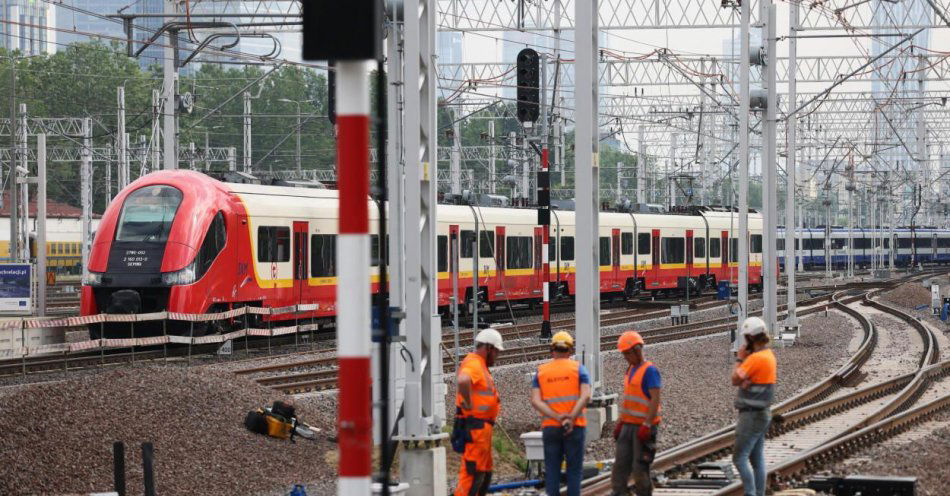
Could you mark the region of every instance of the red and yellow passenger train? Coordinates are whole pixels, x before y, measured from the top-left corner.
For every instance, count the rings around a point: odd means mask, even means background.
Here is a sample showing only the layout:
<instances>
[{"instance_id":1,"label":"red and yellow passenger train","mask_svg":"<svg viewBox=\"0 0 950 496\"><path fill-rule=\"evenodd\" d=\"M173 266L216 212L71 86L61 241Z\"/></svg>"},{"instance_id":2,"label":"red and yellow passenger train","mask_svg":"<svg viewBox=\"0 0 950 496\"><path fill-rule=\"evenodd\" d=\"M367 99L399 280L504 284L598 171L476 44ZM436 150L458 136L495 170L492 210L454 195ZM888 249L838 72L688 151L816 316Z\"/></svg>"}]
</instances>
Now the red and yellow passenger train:
<instances>
[{"instance_id":1,"label":"red and yellow passenger train","mask_svg":"<svg viewBox=\"0 0 950 496\"><path fill-rule=\"evenodd\" d=\"M296 317L331 318L335 315L337 192L332 190L225 183L194 171L159 171L140 178L118 194L103 215L93 244L81 299L81 314L170 312L211 313L242 306L282 307L297 304L315 304L316 310ZM706 288L727 280L737 284L737 218L734 212L701 208L692 214L601 213L600 218L600 289L605 298ZM452 268L458 267L458 296L469 310L476 285L480 304L496 307L508 303L532 303L542 298L541 228L536 223L536 210L439 204L437 247L439 306L447 310L452 292ZM575 292L575 266L574 211L553 211L549 250L552 297L571 297ZM758 213L750 215L750 286L761 286L762 222ZM380 258L379 236L372 234L373 292L378 290L376 275Z\"/></svg>"}]
</instances>

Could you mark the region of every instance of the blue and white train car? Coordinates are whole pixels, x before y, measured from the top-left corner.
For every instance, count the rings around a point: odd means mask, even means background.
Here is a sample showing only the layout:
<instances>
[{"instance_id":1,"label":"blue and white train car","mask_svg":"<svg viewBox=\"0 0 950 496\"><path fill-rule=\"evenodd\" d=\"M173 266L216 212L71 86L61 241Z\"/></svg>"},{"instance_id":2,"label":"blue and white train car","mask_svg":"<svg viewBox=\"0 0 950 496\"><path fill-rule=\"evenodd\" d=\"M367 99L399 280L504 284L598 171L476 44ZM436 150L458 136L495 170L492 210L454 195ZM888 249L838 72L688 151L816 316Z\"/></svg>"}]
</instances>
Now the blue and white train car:
<instances>
[{"instance_id":1,"label":"blue and white train car","mask_svg":"<svg viewBox=\"0 0 950 496\"><path fill-rule=\"evenodd\" d=\"M851 232L854 239L849 243L849 232L846 227L834 226L829 229L821 226L800 231L796 244L805 270L825 267L826 257L830 257L831 265L836 268L847 267L849 249L854 251L854 263L856 267L868 267L872 265L875 258L886 265L889 259L891 248L896 246L895 257L895 265L904 266L914 263L950 263L950 230L930 227L917 227L912 230L908 227L895 228L892 235L889 229L876 229L854 228ZM785 235L784 228L779 227L777 246L780 266L784 267Z\"/></svg>"}]
</instances>

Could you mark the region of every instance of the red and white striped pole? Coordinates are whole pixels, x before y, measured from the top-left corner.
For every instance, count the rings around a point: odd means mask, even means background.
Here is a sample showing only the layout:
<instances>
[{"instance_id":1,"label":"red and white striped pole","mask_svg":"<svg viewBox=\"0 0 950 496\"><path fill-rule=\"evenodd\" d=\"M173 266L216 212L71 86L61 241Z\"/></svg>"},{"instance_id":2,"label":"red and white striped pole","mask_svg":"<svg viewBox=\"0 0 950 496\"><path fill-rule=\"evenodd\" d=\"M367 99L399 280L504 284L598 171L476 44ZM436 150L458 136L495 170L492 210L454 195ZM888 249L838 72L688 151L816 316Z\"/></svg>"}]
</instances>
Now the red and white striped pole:
<instances>
[{"instance_id":1,"label":"red and white striped pole","mask_svg":"<svg viewBox=\"0 0 950 496\"><path fill-rule=\"evenodd\" d=\"M543 287L542 296L542 315L541 338L547 338L551 337L550 314L550 269L549 262L550 256L549 252L550 226L550 183L548 167L549 163L549 150L546 143L541 152L541 166L538 176L538 196L539 211L538 216L542 229L542 283Z\"/></svg>"},{"instance_id":2,"label":"red and white striped pole","mask_svg":"<svg viewBox=\"0 0 950 496\"><path fill-rule=\"evenodd\" d=\"M370 107L368 63L363 61L339 61L336 65L336 91L338 138L337 173L339 196L339 227L336 245L336 261L339 268L337 290L337 325L339 394L337 431L339 440L338 495L371 495L372 444L371 319L370 248L368 204L369 200L369 141Z\"/></svg>"}]
</instances>

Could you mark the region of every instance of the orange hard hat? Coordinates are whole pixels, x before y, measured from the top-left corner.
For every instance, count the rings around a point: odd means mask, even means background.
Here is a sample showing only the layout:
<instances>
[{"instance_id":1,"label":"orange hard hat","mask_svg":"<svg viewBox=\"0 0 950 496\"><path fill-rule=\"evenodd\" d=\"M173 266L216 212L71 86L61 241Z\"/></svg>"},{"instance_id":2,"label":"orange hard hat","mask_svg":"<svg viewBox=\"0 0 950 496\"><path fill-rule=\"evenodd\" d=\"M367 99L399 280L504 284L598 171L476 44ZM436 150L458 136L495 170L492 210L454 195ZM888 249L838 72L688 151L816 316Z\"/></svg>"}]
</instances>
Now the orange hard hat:
<instances>
[{"instance_id":1,"label":"orange hard hat","mask_svg":"<svg viewBox=\"0 0 950 496\"><path fill-rule=\"evenodd\" d=\"M638 332L634 331L625 331L620 337L618 341L618 349L620 352L624 352L632 348L637 345L644 345L644 340Z\"/></svg>"}]
</instances>

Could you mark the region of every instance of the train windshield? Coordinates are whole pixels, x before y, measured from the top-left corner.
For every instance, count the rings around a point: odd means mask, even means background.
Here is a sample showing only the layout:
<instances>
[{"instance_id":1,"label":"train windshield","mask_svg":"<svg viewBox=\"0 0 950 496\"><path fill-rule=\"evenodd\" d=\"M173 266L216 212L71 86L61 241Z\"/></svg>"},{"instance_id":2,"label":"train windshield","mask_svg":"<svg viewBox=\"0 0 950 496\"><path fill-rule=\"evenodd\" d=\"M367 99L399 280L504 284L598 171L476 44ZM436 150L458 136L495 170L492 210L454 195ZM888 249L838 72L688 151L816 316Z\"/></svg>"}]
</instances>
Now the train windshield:
<instances>
[{"instance_id":1,"label":"train windshield","mask_svg":"<svg viewBox=\"0 0 950 496\"><path fill-rule=\"evenodd\" d=\"M173 187L162 185L142 187L126 197L120 216L116 237L116 241L163 242L167 240L177 210L182 200L182 192Z\"/></svg>"}]
</instances>

